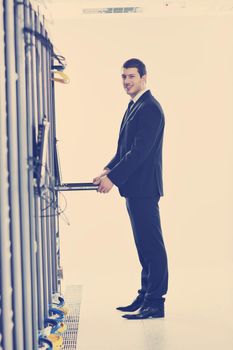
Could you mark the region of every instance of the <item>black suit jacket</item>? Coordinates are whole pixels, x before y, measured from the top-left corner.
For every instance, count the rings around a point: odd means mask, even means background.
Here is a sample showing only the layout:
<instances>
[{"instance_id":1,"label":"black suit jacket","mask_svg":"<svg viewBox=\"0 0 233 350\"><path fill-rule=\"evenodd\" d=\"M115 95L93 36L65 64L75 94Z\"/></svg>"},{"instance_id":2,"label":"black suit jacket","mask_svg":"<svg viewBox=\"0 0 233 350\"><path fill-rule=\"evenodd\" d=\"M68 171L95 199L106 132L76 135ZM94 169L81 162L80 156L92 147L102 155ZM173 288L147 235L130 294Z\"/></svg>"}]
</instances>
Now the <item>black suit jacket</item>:
<instances>
[{"instance_id":1,"label":"black suit jacket","mask_svg":"<svg viewBox=\"0 0 233 350\"><path fill-rule=\"evenodd\" d=\"M116 154L110 162L104 167L111 169L107 176L118 188L121 196L128 197L150 197L157 195L163 196L162 165L162 149L165 120L163 111L158 101L154 98L149 89L136 101L131 110L126 122L124 122L124 117L121 124Z\"/></svg>"}]
</instances>

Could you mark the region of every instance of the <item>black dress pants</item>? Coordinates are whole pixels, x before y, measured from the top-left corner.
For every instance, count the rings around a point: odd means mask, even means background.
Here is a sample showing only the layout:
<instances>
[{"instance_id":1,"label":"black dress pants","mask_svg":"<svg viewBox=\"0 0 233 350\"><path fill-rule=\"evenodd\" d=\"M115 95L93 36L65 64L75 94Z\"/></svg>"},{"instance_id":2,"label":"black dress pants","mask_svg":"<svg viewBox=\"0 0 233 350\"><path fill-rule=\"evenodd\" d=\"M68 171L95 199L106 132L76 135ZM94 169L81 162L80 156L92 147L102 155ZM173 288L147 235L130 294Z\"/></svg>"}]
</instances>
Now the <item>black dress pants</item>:
<instances>
[{"instance_id":1,"label":"black dress pants","mask_svg":"<svg viewBox=\"0 0 233 350\"><path fill-rule=\"evenodd\" d=\"M162 296L166 294L168 287L168 269L167 256L162 234L159 210L158 201L159 203L160 195L153 197L134 197L126 198L126 204L132 227L135 242L140 262L142 267L141 278L141 289L138 290L139 295L143 298L144 301L143 306L156 306L160 305L166 300Z\"/></svg>"}]
</instances>

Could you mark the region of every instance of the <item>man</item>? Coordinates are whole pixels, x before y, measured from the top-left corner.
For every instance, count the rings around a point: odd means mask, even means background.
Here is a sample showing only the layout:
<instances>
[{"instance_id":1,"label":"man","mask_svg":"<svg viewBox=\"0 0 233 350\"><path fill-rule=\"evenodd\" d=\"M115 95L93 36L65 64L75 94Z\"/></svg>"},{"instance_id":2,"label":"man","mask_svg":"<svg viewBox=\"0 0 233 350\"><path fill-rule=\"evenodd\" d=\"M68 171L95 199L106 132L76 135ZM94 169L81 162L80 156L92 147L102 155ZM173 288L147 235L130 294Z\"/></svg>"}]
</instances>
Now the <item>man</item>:
<instances>
[{"instance_id":1,"label":"man","mask_svg":"<svg viewBox=\"0 0 233 350\"><path fill-rule=\"evenodd\" d=\"M126 197L126 205L130 219L139 259L142 266L141 279L141 287L136 298L130 305L118 307L120 311L133 312L139 309L137 314L126 314L122 317L129 319L139 319L164 317L164 308L165 296L168 286L168 274L167 257L162 234L158 202L163 193L162 172L162 149L164 126L164 116L161 106L146 87L147 72L144 63L138 59L133 58L125 62L122 68L122 80L125 91L132 98L122 120L116 153L112 160L105 167L103 173L94 179L93 183L98 184L98 193L108 193L115 184L118 188L121 196Z\"/></svg>"}]
</instances>

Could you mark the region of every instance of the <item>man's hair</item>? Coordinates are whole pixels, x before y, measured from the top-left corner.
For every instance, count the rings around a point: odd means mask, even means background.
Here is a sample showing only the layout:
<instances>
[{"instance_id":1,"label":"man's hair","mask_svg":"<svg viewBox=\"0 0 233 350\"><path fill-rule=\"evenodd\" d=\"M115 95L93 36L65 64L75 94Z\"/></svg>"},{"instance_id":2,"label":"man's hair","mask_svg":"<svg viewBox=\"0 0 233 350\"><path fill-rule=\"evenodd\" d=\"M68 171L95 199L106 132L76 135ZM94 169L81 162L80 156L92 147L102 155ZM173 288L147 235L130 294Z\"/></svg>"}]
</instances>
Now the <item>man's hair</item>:
<instances>
[{"instance_id":1,"label":"man's hair","mask_svg":"<svg viewBox=\"0 0 233 350\"><path fill-rule=\"evenodd\" d=\"M141 77L146 74L147 74L146 67L144 63L140 60L135 58L133 58L128 60L123 64L123 68L137 68L138 71L140 76Z\"/></svg>"}]
</instances>

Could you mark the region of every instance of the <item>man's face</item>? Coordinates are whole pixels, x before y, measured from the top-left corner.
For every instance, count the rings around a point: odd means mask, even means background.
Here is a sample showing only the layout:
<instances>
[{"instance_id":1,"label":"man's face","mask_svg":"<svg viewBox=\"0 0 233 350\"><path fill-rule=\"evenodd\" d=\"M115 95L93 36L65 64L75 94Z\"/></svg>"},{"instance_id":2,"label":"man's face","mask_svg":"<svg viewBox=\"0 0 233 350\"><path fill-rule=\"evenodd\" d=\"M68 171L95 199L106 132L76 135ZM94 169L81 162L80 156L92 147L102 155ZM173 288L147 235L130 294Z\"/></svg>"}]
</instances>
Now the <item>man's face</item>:
<instances>
[{"instance_id":1,"label":"man's face","mask_svg":"<svg viewBox=\"0 0 233 350\"><path fill-rule=\"evenodd\" d=\"M134 98L139 92L145 88L146 82L146 75L140 77L140 75L137 68L123 68L122 71L122 80L124 88L127 94L131 96L131 98Z\"/></svg>"}]
</instances>

